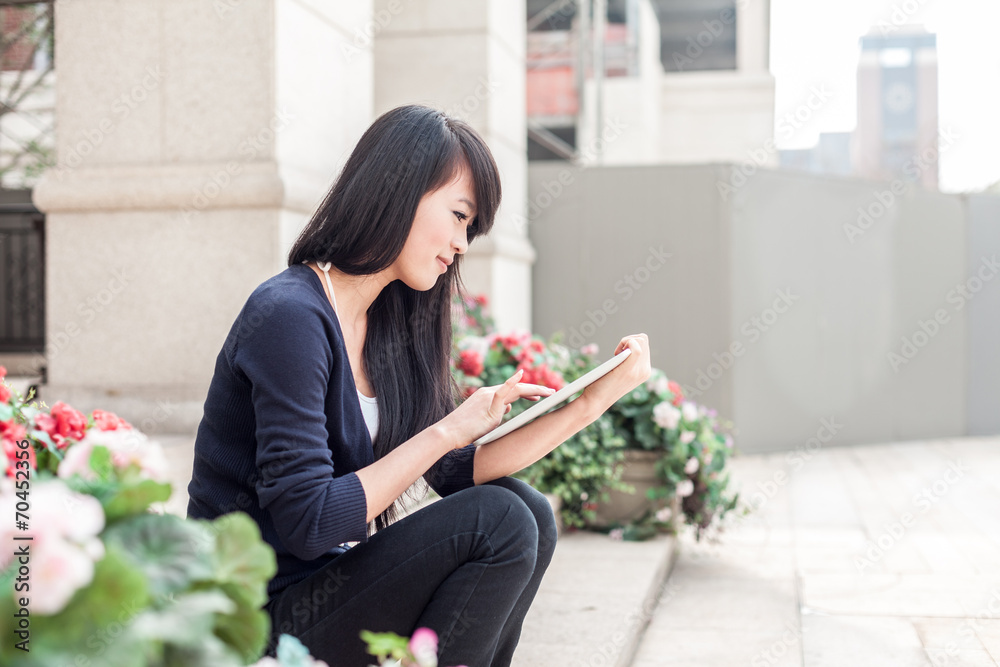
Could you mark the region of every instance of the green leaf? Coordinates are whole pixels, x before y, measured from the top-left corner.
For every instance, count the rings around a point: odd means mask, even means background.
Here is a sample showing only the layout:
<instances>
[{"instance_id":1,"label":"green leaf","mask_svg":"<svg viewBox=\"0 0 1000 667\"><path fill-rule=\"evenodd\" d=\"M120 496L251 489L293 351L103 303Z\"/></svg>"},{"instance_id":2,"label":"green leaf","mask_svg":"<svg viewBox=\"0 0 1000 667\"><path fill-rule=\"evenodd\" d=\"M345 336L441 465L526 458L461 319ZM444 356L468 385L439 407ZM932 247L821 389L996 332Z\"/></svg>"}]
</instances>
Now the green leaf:
<instances>
[{"instance_id":1,"label":"green leaf","mask_svg":"<svg viewBox=\"0 0 1000 667\"><path fill-rule=\"evenodd\" d=\"M111 667L138 667L145 664L142 660L141 647L132 631L131 622L134 616L149 603L149 595L144 578L116 548L109 548L103 559L95 564L94 578L89 585L77 591L64 609L52 616L31 615L31 656L23 656L23 652L14 649L10 639L0 642L0 664L35 664L42 665L87 664ZM7 638L13 636L14 601L12 595L2 595L0 599L0 632ZM32 657L32 661L22 662L22 657Z\"/></svg>"},{"instance_id":2,"label":"green leaf","mask_svg":"<svg viewBox=\"0 0 1000 667\"><path fill-rule=\"evenodd\" d=\"M162 483L148 478L137 483L119 485L109 499L101 500L109 523L121 518L145 512L153 502L163 502L169 499L172 489L170 483Z\"/></svg>"},{"instance_id":3,"label":"green leaf","mask_svg":"<svg viewBox=\"0 0 1000 667\"><path fill-rule=\"evenodd\" d=\"M214 570L210 551L213 543L212 537L199 523L168 514L141 514L121 521L107 528L104 535L106 544L118 546L148 578L151 593L155 596L165 596L186 590L192 582L211 578Z\"/></svg>"},{"instance_id":4,"label":"green leaf","mask_svg":"<svg viewBox=\"0 0 1000 667\"><path fill-rule=\"evenodd\" d=\"M235 512L219 517L212 522L212 529L216 535L216 547L214 553L214 578L220 583L233 583L246 596L245 601L253 607L261 607L267 602L266 586L277 570L276 559L273 549L262 540L258 526L246 513Z\"/></svg>"},{"instance_id":5,"label":"green leaf","mask_svg":"<svg viewBox=\"0 0 1000 667\"><path fill-rule=\"evenodd\" d=\"M270 618L267 612L255 607L237 602L235 610L230 613L217 615L214 630L216 636L235 650L241 653L243 659L248 663L254 661L263 653L270 635ZM223 588L231 600L237 600L240 596L234 593L234 584L228 584Z\"/></svg>"},{"instance_id":6,"label":"green leaf","mask_svg":"<svg viewBox=\"0 0 1000 667\"><path fill-rule=\"evenodd\" d=\"M235 610L236 604L220 591L213 590L186 593L173 598L161 609L148 609L136 618L134 625L136 634L144 640L184 646L198 646L212 636L211 631L216 613L228 614Z\"/></svg>"}]
</instances>

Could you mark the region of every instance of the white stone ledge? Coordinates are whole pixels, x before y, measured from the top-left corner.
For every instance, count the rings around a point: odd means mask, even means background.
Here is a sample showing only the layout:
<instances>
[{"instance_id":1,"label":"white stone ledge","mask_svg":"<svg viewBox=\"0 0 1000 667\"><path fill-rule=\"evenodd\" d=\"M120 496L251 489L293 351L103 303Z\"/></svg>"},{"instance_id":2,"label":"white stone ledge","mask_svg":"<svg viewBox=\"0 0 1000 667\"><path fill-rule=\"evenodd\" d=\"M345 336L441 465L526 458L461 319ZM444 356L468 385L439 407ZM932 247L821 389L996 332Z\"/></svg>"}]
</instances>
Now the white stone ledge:
<instances>
[{"instance_id":1,"label":"white stone ledge","mask_svg":"<svg viewBox=\"0 0 1000 667\"><path fill-rule=\"evenodd\" d=\"M33 200L38 208L47 213L74 212L100 210L133 210L255 208L281 208L285 203L285 187L274 162L243 163L234 161L191 165L166 165L162 166L130 165L68 169L54 169L47 171L34 189Z\"/></svg>"}]
</instances>

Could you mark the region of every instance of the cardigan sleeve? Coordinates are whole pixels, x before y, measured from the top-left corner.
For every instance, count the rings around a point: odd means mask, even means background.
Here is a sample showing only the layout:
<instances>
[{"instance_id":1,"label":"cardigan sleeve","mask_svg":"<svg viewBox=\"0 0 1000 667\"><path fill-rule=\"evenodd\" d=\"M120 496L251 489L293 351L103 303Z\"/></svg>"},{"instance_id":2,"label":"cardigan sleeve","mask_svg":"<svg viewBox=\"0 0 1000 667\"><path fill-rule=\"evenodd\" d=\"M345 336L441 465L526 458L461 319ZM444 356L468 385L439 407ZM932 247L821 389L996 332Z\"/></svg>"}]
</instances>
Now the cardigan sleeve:
<instances>
[{"instance_id":1,"label":"cardigan sleeve","mask_svg":"<svg viewBox=\"0 0 1000 667\"><path fill-rule=\"evenodd\" d=\"M440 459L425 473L424 478L427 483L439 496L444 497L461 490L474 486L473 476L474 468L474 457L477 446L471 444L464 447L451 451Z\"/></svg>"},{"instance_id":2,"label":"cardigan sleeve","mask_svg":"<svg viewBox=\"0 0 1000 667\"><path fill-rule=\"evenodd\" d=\"M333 361L327 330L313 304L271 292L253 293L242 313L233 365L249 380L255 421L257 479L255 486L261 508L269 513L282 544L297 558L310 561L347 541L366 541L367 500L359 478L354 471L336 477L329 444L325 408L327 391L345 389L329 387Z\"/></svg>"}]
</instances>

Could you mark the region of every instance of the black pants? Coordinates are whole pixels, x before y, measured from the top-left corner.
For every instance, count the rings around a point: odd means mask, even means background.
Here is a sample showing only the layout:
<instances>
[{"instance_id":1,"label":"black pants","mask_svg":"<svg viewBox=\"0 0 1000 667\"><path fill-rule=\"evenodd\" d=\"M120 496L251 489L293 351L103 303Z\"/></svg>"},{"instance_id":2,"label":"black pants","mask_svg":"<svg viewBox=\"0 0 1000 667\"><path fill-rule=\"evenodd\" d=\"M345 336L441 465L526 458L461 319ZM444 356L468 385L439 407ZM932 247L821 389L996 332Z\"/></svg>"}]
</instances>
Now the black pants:
<instances>
[{"instance_id":1,"label":"black pants","mask_svg":"<svg viewBox=\"0 0 1000 667\"><path fill-rule=\"evenodd\" d=\"M429 627L439 635L439 665L508 666L520 635L522 623L552 556L557 538L553 514L545 497L525 483L512 478L503 478L450 495L392 524L341 555L304 580L285 589L265 606L272 619L272 646L281 632L297 636L314 657L326 661L331 667L366 666L374 662L358 635L362 629L410 636L417 627Z\"/></svg>"}]
</instances>

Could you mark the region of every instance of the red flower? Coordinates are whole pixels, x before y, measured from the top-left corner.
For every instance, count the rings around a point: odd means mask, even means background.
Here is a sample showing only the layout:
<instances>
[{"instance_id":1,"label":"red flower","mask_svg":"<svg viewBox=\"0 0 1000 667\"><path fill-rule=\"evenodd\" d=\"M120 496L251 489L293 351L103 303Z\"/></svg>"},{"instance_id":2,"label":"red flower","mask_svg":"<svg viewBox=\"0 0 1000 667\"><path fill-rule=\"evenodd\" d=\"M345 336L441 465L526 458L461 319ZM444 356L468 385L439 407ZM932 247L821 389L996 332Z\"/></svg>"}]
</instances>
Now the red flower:
<instances>
[{"instance_id":1,"label":"red flower","mask_svg":"<svg viewBox=\"0 0 1000 667\"><path fill-rule=\"evenodd\" d=\"M103 431L111 431L120 429L129 430L133 428L132 425L112 412L97 409L93 411L92 416L94 423L94 427Z\"/></svg>"},{"instance_id":2,"label":"red flower","mask_svg":"<svg viewBox=\"0 0 1000 667\"><path fill-rule=\"evenodd\" d=\"M14 477L16 469L17 453L20 449L16 443L26 438L26 429L24 425L17 423L12 419L5 422L0 422L0 442L2 446L4 455L0 463L5 469L6 476ZM28 452L28 461L32 470L38 469L34 449L29 443Z\"/></svg>"},{"instance_id":3,"label":"red flower","mask_svg":"<svg viewBox=\"0 0 1000 667\"><path fill-rule=\"evenodd\" d=\"M475 297L475 301L479 305L484 307L488 305L488 297L484 294L480 294Z\"/></svg>"},{"instance_id":4,"label":"red flower","mask_svg":"<svg viewBox=\"0 0 1000 667\"><path fill-rule=\"evenodd\" d=\"M53 405L49 414L42 413L36 416L35 421L36 426L47 433L59 449L65 449L73 441L83 439L87 426L87 419L83 414L61 401Z\"/></svg>"},{"instance_id":5,"label":"red flower","mask_svg":"<svg viewBox=\"0 0 1000 667\"><path fill-rule=\"evenodd\" d=\"M472 376L478 376L483 372L484 368L483 360L479 353L474 350L462 350L460 353L460 359L458 367L465 375Z\"/></svg>"},{"instance_id":6,"label":"red flower","mask_svg":"<svg viewBox=\"0 0 1000 667\"><path fill-rule=\"evenodd\" d=\"M680 405L684 398L681 386L676 381L670 380L668 383L668 390L674 395L674 399L670 402L676 407Z\"/></svg>"},{"instance_id":7,"label":"red flower","mask_svg":"<svg viewBox=\"0 0 1000 667\"><path fill-rule=\"evenodd\" d=\"M0 403L7 403L12 396L12 392L8 386L4 384L0 384ZM4 367L0 367L1 371Z\"/></svg>"}]
</instances>

